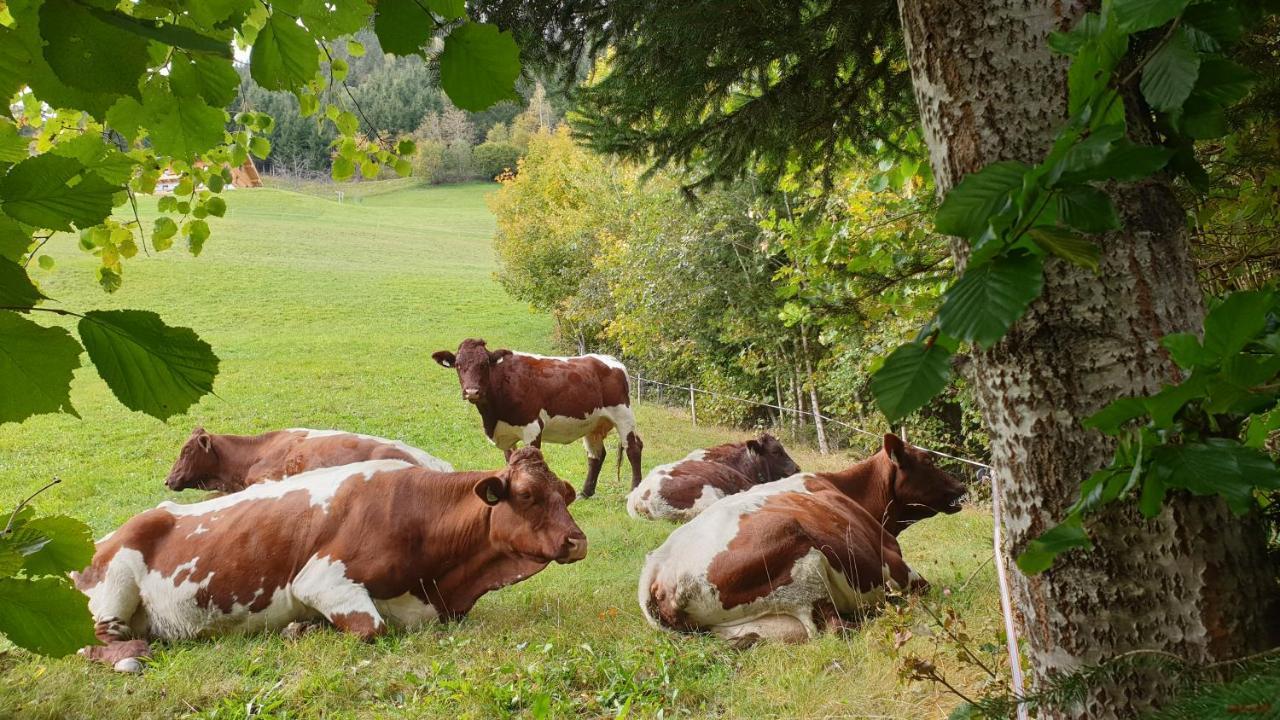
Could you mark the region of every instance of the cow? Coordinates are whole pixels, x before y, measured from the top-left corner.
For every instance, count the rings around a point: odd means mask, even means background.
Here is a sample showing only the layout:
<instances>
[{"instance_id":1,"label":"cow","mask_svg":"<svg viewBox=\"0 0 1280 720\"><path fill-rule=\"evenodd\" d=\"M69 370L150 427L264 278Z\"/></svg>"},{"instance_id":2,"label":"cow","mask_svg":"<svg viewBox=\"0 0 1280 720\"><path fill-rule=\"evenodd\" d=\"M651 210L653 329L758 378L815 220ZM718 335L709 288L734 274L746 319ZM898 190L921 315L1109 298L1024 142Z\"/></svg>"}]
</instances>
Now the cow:
<instances>
[{"instance_id":1,"label":"cow","mask_svg":"<svg viewBox=\"0 0 1280 720\"><path fill-rule=\"evenodd\" d=\"M593 354L569 357L548 357L502 349L489 351L483 339L465 339L455 353L445 350L433 353L432 358L443 367L456 369L464 398L479 410L486 436L508 456L519 441L538 448L542 442L567 443L583 439L588 459L588 475L582 487L582 497L592 497L606 455L604 439L615 428L619 439L618 471L620 475L623 447L631 465L633 489L639 483L643 443L635 431L635 419L630 406L628 374L624 365L612 356Z\"/></svg>"},{"instance_id":2,"label":"cow","mask_svg":"<svg viewBox=\"0 0 1280 720\"><path fill-rule=\"evenodd\" d=\"M410 629L436 619L462 618L483 594L536 575L551 562L572 563L586 556L587 539L568 511L575 490L549 470L538 448L524 448L512 454L507 467L494 471L441 473L398 460L375 460L313 471L186 506L168 502L135 516L99 542L90 567L72 577L86 596L100 644L83 649L82 654L125 671L138 671L149 650L148 640L171 640L280 629L295 623L323 622L367 640L385 633L390 625Z\"/></svg>"},{"instance_id":3,"label":"cow","mask_svg":"<svg viewBox=\"0 0 1280 720\"><path fill-rule=\"evenodd\" d=\"M686 521L697 515L720 498L750 489L755 484L776 481L801 471L776 438L765 432L755 439L693 451L682 460L659 466L651 470L627 498L627 510L632 517Z\"/></svg>"},{"instance_id":4,"label":"cow","mask_svg":"<svg viewBox=\"0 0 1280 720\"><path fill-rule=\"evenodd\" d=\"M844 616L864 614L885 599L886 590L918 592L929 587L905 562L896 536L909 525L939 513L955 513L966 490L961 482L933 465L928 455L888 433L879 452L841 472L799 474L726 497L672 533L660 547L648 555L638 583L638 598L643 614L653 627L683 632L711 632L742 648L760 640L803 642L818 635L823 629L844 627Z\"/></svg>"},{"instance_id":5,"label":"cow","mask_svg":"<svg viewBox=\"0 0 1280 720\"><path fill-rule=\"evenodd\" d=\"M318 468L333 467L366 460L396 459L441 472L453 472L450 464L403 442L372 436L333 430L289 429L248 436L209 433L202 427L196 427L183 446L165 481L167 488L176 491L193 488L231 493L260 482L279 479Z\"/></svg>"}]
</instances>

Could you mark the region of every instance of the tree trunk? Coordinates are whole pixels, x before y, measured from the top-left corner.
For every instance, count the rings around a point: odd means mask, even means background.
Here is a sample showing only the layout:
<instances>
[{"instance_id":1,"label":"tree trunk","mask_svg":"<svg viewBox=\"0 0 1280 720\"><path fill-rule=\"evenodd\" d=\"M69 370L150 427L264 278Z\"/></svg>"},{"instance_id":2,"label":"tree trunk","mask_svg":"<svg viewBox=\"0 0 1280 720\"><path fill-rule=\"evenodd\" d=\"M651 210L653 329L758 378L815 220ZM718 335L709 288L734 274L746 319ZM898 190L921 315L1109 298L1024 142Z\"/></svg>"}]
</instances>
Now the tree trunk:
<instances>
[{"instance_id":1,"label":"tree trunk","mask_svg":"<svg viewBox=\"0 0 1280 720\"><path fill-rule=\"evenodd\" d=\"M1184 215L1165 180L1153 180L1112 191L1125 229L1099 238L1103 251L1100 271L1096 274L1053 258L1046 263L1044 293L1006 338L988 351L974 351L971 372L977 398L992 435L992 460L1001 480L1005 550L1011 558L1063 515L1086 475L1109 461L1114 446L1103 435L1081 429L1079 421L1118 396L1150 393L1181 377L1158 342L1164 333L1198 329L1203 313L1184 228ZM1255 517L1235 518L1219 500L1172 495L1160 517L1146 522L1128 501L1087 520L1096 548L1067 553L1046 573L1026 578L1011 564L1014 599L1022 617L1026 649L1038 683L1134 650L1159 650L1198 664L1239 656L1266 646L1275 581L1266 559L1260 524ZM1066 62L1047 48L1047 34L1070 27L1089 6L1078 0L899 0L914 86L939 193L944 193L965 175L999 159L1039 162L1066 116ZM1130 718L1177 693L1169 673L1138 665L1090 689L1083 704L1041 715L1058 718ZM968 255L966 245L952 246L959 267Z\"/></svg>"},{"instance_id":2,"label":"tree trunk","mask_svg":"<svg viewBox=\"0 0 1280 720\"><path fill-rule=\"evenodd\" d=\"M829 447L825 431L825 425L821 412L817 389L817 384L815 379L807 336L807 331L802 327L801 336L805 367L809 390L811 406L820 454L829 454Z\"/></svg>"}]
</instances>

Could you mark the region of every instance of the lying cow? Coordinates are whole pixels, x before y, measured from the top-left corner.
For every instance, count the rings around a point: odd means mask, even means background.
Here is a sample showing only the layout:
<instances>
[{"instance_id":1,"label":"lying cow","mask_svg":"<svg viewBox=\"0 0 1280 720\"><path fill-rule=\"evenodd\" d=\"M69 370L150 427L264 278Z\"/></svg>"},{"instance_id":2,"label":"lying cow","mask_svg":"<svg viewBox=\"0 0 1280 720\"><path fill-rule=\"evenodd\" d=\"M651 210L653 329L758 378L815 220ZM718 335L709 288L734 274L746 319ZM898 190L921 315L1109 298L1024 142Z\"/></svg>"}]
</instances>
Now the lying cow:
<instances>
[{"instance_id":1,"label":"lying cow","mask_svg":"<svg viewBox=\"0 0 1280 720\"><path fill-rule=\"evenodd\" d=\"M798 473L800 469L774 436L764 432L758 439L721 445L692 452L682 460L655 467L627 497L627 511L633 517L687 521L721 498L747 490L756 484L774 481Z\"/></svg>"},{"instance_id":2,"label":"lying cow","mask_svg":"<svg viewBox=\"0 0 1280 720\"><path fill-rule=\"evenodd\" d=\"M332 430L290 429L249 436L215 434L197 426L187 440L165 481L166 486L175 491L194 488L231 493L260 482L279 479L319 468L334 467L367 460L394 459L442 472L453 472L450 464L405 443L384 438Z\"/></svg>"},{"instance_id":3,"label":"lying cow","mask_svg":"<svg viewBox=\"0 0 1280 720\"><path fill-rule=\"evenodd\" d=\"M107 645L85 648L86 656L135 672L148 652L147 639L178 639L283 628L291 623L324 620L365 640L384 633L390 624L410 629L430 620L460 618L487 592L524 580L553 562L569 563L585 558L588 541L567 510L575 491L548 468L539 450L528 447L513 454L505 470L440 474L399 460L377 460L318 470L191 505L166 503L136 516L98 543L92 565L73 579L88 597L97 637Z\"/></svg>"},{"instance_id":4,"label":"lying cow","mask_svg":"<svg viewBox=\"0 0 1280 720\"><path fill-rule=\"evenodd\" d=\"M928 584L905 564L896 536L910 524L941 512L955 513L966 490L958 480L934 466L926 453L906 446L897 436L885 435L882 451L842 472L801 474L727 497L672 533L663 545L649 554L639 580L638 597L642 611L652 626L686 632L711 631L739 646L763 639L801 642L815 636L825 627L842 625L842 615L866 612L884 599L886 587L897 590L924 590Z\"/></svg>"},{"instance_id":5,"label":"lying cow","mask_svg":"<svg viewBox=\"0 0 1280 720\"><path fill-rule=\"evenodd\" d=\"M445 350L435 352L432 357L445 368L456 368L464 399L478 407L486 436L509 456L518 441L538 448L543 441L564 444L582 438L588 457L588 473L581 492L584 497L593 496L606 453L603 439L616 427L619 440L619 475L623 445L632 469L632 488L639 484L643 443L635 432L635 420L630 405L628 376L625 367L613 357L595 354L571 357L547 357L504 350L489 351L484 340L468 339L461 343L456 353Z\"/></svg>"}]
</instances>

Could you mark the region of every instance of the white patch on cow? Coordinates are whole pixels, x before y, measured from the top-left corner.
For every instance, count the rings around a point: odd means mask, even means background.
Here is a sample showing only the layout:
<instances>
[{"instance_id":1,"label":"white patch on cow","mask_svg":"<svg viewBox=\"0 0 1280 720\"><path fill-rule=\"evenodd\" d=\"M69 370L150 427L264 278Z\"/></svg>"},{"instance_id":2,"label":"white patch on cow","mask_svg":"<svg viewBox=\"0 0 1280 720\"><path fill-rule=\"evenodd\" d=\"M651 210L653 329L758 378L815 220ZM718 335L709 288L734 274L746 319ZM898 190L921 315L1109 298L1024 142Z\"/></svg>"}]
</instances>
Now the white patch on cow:
<instances>
[{"instance_id":1,"label":"white patch on cow","mask_svg":"<svg viewBox=\"0 0 1280 720\"><path fill-rule=\"evenodd\" d=\"M410 592L397 597L384 600L374 599L374 605L387 621L394 625L408 630L412 630L434 621L439 617L439 613L434 606L421 600Z\"/></svg>"},{"instance_id":2,"label":"white patch on cow","mask_svg":"<svg viewBox=\"0 0 1280 720\"><path fill-rule=\"evenodd\" d=\"M832 567L820 550L812 548L792 566L789 582L779 585L770 593L749 603L726 609L722 606L718 589L708 579L708 569L713 559L727 548L738 533L742 518L760 509L768 498L785 493L810 494L804 483L813 475L801 473L776 482L756 486L747 491L721 498L687 524L677 528L659 548L648 555L637 590L642 611L653 627L662 627L650 613L649 604L652 586L659 584L667 598L676 598L680 608L691 621L731 639L750 633L793 640L799 626L811 637L818 632L811 615L816 602L829 601L841 612L856 612L884 600L883 587L864 594L851 584L838 569Z\"/></svg>"},{"instance_id":3,"label":"white patch on cow","mask_svg":"<svg viewBox=\"0 0 1280 720\"><path fill-rule=\"evenodd\" d=\"M311 505L321 507L327 511L329 502L344 483L358 477L362 480L369 480L375 473L417 467L402 460L371 460L335 467L312 470L279 481L254 484L243 490L200 502L182 505L169 501L162 502L156 507L176 516L194 516L210 514L247 502L278 500L293 492L308 492Z\"/></svg>"},{"instance_id":4,"label":"white patch on cow","mask_svg":"<svg viewBox=\"0 0 1280 720\"><path fill-rule=\"evenodd\" d=\"M599 361L609 367L626 372L626 368L624 364L616 358L610 355L593 353L579 356L547 356L526 352L514 352L513 354L517 356L540 360L549 361L571 362L583 358L591 358Z\"/></svg>"},{"instance_id":5,"label":"white patch on cow","mask_svg":"<svg viewBox=\"0 0 1280 720\"><path fill-rule=\"evenodd\" d=\"M583 418L547 415L543 421L542 436L543 441L554 443L570 443L600 429L601 424L607 423L609 427L625 428L628 432L634 428L634 417L629 406L620 404L594 409Z\"/></svg>"},{"instance_id":6,"label":"white patch on cow","mask_svg":"<svg viewBox=\"0 0 1280 720\"><path fill-rule=\"evenodd\" d=\"M311 557L295 577L292 586L293 595L301 602L329 618L335 615L365 614L371 617L375 628L382 624L382 617L365 587L353 581L347 576L345 563L326 556Z\"/></svg>"},{"instance_id":7,"label":"white patch on cow","mask_svg":"<svg viewBox=\"0 0 1280 720\"><path fill-rule=\"evenodd\" d=\"M709 484L704 486L700 495L689 508L678 508L671 505L662 492L663 485L671 476L676 467L690 460L686 458L679 461L655 467L645 477L638 486L629 493L626 505L628 513L633 518L665 519L679 521L688 521L725 496L724 492Z\"/></svg>"},{"instance_id":8,"label":"white patch on cow","mask_svg":"<svg viewBox=\"0 0 1280 720\"><path fill-rule=\"evenodd\" d=\"M210 531L201 521L193 531L186 536L188 540L189 539L196 535L204 534Z\"/></svg>"},{"instance_id":9,"label":"white patch on cow","mask_svg":"<svg viewBox=\"0 0 1280 720\"><path fill-rule=\"evenodd\" d=\"M305 428L291 428L288 432L299 432L306 433L304 439L331 437L339 435L348 435L368 441L376 442L380 444L390 446L412 457L415 463L423 467L441 472L454 472L454 468L450 463L435 457L424 451L401 441L382 437L336 430L321 430Z\"/></svg>"},{"instance_id":10,"label":"white patch on cow","mask_svg":"<svg viewBox=\"0 0 1280 720\"><path fill-rule=\"evenodd\" d=\"M695 449L685 456L682 460L689 461L701 461L707 456L707 449Z\"/></svg>"}]
</instances>

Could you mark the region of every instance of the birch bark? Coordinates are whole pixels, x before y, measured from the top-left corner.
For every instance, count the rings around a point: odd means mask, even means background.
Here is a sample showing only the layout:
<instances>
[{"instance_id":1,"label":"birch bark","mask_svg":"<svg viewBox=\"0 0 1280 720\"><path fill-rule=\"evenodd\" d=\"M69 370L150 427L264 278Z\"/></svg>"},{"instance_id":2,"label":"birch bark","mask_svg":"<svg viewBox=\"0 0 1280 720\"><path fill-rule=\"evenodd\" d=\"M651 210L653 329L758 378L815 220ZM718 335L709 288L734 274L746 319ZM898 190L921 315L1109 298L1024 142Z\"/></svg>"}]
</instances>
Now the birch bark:
<instances>
[{"instance_id":1,"label":"birch bark","mask_svg":"<svg viewBox=\"0 0 1280 720\"><path fill-rule=\"evenodd\" d=\"M1096 274L1055 259L1046 264L1044 294L999 345L975 354L971 369L978 400L992 434L992 459L1001 479L1005 550L1011 558L1064 515L1083 478L1109 460L1113 447L1101 434L1083 430L1078 422L1118 396L1152 392L1180 376L1158 341L1164 333L1197 329L1204 313L1188 250L1183 213L1165 180L1153 180L1112 191L1125 229L1098 238L1103 249L1100 271ZM1159 518L1145 522L1131 505L1100 513L1088 522L1096 549L1062 555L1052 569L1036 577L1023 577L1011 563L1014 598L1037 682L1134 650L1159 650L1199 663L1239 656L1266 646L1280 621L1274 614L1275 574L1268 565L1260 526L1255 518L1236 519L1220 501L1173 495ZM1076 0L899 0L917 102L939 192L944 193L965 175L997 160L1040 161L1066 115L1066 62L1047 48L1048 33L1070 27L1090 5ZM1178 691L1165 672L1139 666L1091 690L1083 705L1049 713L1054 718L1131 718ZM968 249L956 242L952 249L961 267Z\"/></svg>"}]
</instances>

